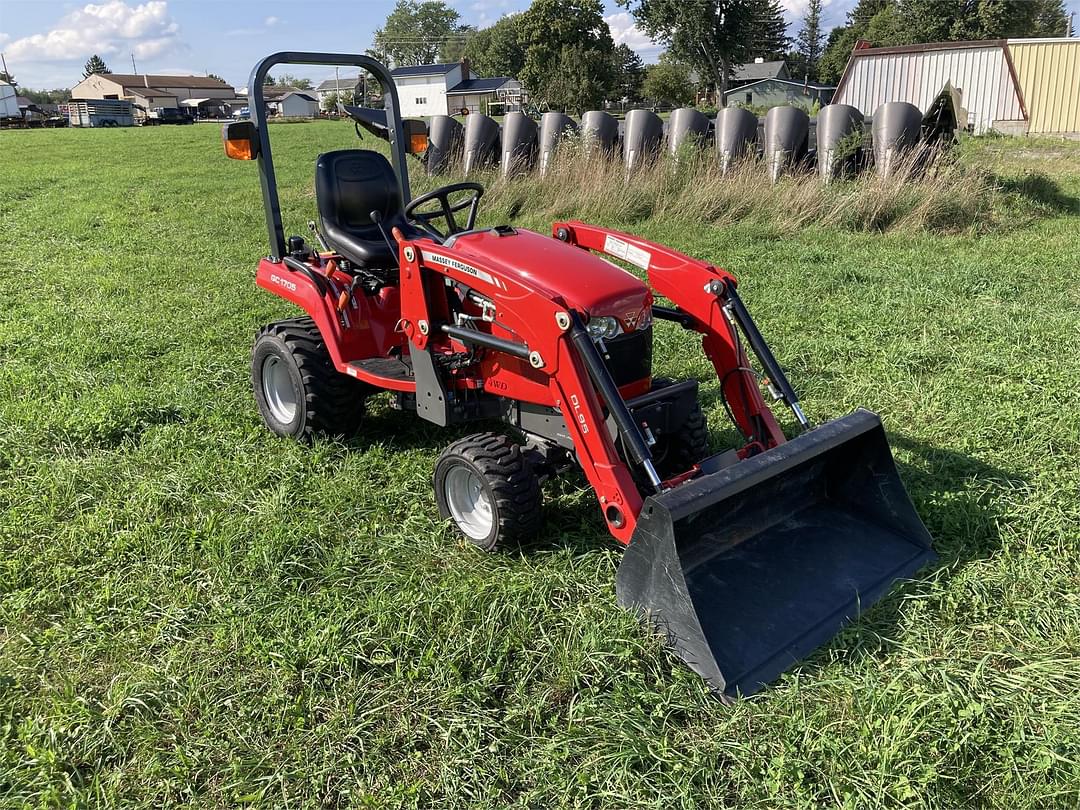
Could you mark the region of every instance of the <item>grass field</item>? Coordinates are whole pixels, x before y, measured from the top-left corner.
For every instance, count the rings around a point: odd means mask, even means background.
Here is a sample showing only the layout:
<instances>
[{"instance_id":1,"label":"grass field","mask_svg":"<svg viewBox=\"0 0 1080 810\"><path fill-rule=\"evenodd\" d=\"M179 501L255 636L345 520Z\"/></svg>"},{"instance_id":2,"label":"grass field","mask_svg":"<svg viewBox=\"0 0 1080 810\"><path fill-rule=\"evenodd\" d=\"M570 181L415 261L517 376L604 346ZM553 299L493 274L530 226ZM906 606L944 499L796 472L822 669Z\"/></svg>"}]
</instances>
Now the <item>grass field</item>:
<instances>
[{"instance_id":1,"label":"grass field","mask_svg":"<svg viewBox=\"0 0 1080 810\"><path fill-rule=\"evenodd\" d=\"M547 532L535 543L484 556L440 524L428 480L438 451L455 437L377 404L356 440L305 447L272 437L259 423L249 388L249 350L258 327L296 313L254 286L254 266L266 247L256 169L222 157L216 126L141 130L0 132L0 226L6 254L0 284L0 807L307 807L528 808L913 807L1073 808L1080 797L1080 147L994 140L965 143L962 162L990 185L976 217L951 228L791 222L785 210L704 219L696 204L631 208L606 222L715 261L741 277L741 292L817 421L864 406L882 414L906 484L936 543L941 560L756 698L726 708L613 601L618 554L581 479L561 480L547 492ZM278 126L273 132L289 232L300 232L313 211L311 180L315 154L356 142L349 123ZM657 371L709 380L704 361L680 332L658 328ZM492 212L520 209L519 223L543 230L554 203L515 184L492 192ZM710 424L719 434L725 423L713 380L703 386ZM618 186L598 192L615 201L634 193Z\"/></svg>"}]
</instances>

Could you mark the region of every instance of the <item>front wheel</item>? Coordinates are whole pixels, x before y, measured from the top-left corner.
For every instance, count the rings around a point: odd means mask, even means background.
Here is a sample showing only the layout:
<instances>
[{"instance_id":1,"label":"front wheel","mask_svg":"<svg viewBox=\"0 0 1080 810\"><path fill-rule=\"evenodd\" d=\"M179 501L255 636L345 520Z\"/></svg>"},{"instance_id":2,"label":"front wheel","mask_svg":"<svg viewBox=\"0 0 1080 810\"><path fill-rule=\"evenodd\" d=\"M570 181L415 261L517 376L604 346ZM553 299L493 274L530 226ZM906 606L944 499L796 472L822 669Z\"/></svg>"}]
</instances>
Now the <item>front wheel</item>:
<instances>
[{"instance_id":1,"label":"front wheel","mask_svg":"<svg viewBox=\"0 0 1080 810\"><path fill-rule=\"evenodd\" d=\"M536 474L516 443L501 434L485 433L466 437L451 445L442 453L435 466L433 482L440 512L443 518L452 520L471 543L484 550L493 550L499 543L525 539L535 534L541 523L541 490Z\"/></svg>"}]
</instances>

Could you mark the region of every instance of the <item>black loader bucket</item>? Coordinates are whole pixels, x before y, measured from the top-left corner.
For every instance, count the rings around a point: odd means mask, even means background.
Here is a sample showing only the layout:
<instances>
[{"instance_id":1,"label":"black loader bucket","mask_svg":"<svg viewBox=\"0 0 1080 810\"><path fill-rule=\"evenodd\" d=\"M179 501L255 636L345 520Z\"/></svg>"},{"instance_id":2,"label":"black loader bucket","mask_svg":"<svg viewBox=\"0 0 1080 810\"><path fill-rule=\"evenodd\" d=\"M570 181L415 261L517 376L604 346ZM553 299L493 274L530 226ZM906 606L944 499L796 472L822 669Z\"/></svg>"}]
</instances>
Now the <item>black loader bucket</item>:
<instances>
[{"instance_id":1,"label":"black loader bucket","mask_svg":"<svg viewBox=\"0 0 1080 810\"><path fill-rule=\"evenodd\" d=\"M929 536L899 477L878 415L862 410L820 426L764 453L646 499L636 529L617 574L618 603L648 618L667 638L673 650L717 692L729 698L750 695L833 636L847 622L878 600L897 579L908 578L934 557Z\"/></svg>"}]
</instances>

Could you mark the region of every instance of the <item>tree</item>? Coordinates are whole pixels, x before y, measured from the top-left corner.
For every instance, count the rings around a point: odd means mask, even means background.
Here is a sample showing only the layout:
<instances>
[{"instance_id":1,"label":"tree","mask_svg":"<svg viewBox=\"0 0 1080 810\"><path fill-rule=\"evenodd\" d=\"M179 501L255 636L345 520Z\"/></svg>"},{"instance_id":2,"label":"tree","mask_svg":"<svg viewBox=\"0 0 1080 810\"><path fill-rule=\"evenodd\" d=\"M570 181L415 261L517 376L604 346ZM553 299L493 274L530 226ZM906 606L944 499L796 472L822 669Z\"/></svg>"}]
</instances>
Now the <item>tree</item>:
<instances>
[{"instance_id":1,"label":"tree","mask_svg":"<svg viewBox=\"0 0 1080 810\"><path fill-rule=\"evenodd\" d=\"M760 57L770 61L782 59L790 43L790 39L787 35L787 23L779 0L752 0L751 57Z\"/></svg>"},{"instance_id":2,"label":"tree","mask_svg":"<svg viewBox=\"0 0 1080 810\"><path fill-rule=\"evenodd\" d=\"M646 73L645 66L640 56L624 43L616 46L613 55L614 88L619 95L629 101L636 101L641 97L642 87Z\"/></svg>"},{"instance_id":3,"label":"tree","mask_svg":"<svg viewBox=\"0 0 1080 810\"><path fill-rule=\"evenodd\" d=\"M309 90L313 89L313 84L309 79L295 76L291 74L286 73L279 76L277 80L272 83L279 87L286 87L298 90Z\"/></svg>"},{"instance_id":4,"label":"tree","mask_svg":"<svg viewBox=\"0 0 1080 810\"><path fill-rule=\"evenodd\" d=\"M399 0L383 26L375 31L373 42L376 50L395 66L421 65L435 62L444 46L452 40L464 41L467 37L468 26L459 24L460 14L440 0Z\"/></svg>"},{"instance_id":5,"label":"tree","mask_svg":"<svg viewBox=\"0 0 1080 810\"><path fill-rule=\"evenodd\" d=\"M778 0L618 0L630 9L638 25L646 34L665 43L672 56L694 67L716 87L719 97L723 97L732 68L757 56L780 56L787 46L786 34L782 28L782 12Z\"/></svg>"},{"instance_id":6,"label":"tree","mask_svg":"<svg viewBox=\"0 0 1080 810\"><path fill-rule=\"evenodd\" d=\"M84 79L95 74L109 74L112 72L101 57L94 53L84 66Z\"/></svg>"},{"instance_id":7,"label":"tree","mask_svg":"<svg viewBox=\"0 0 1080 810\"><path fill-rule=\"evenodd\" d=\"M468 44L479 32L473 25L460 25L457 33L442 43L439 53L439 61L443 63L459 62L465 57Z\"/></svg>"},{"instance_id":8,"label":"tree","mask_svg":"<svg viewBox=\"0 0 1080 810\"><path fill-rule=\"evenodd\" d=\"M273 76L268 74L264 77L263 86L273 86L276 82Z\"/></svg>"},{"instance_id":9,"label":"tree","mask_svg":"<svg viewBox=\"0 0 1080 810\"><path fill-rule=\"evenodd\" d=\"M555 85L562 87L569 77L559 73L563 65L589 65L588 81L604 88L604 96L614 82L612 59L614 45L609 29L603 18L604 7L601 0L536 0L521 16L519 26L525 57L519 78L534 100L547 99L550 93L563 94ZM564 48L570 48L573 52L564 57ZM587 56L582 52L595 52L597 57Z\"/></svg>"},{"instance_id":10,"label":"tree","mask_svg":"<svg viewBox=\"0 0 1080 810\"><path fill-rule=\"evenodd\" d=\"M207 73L207 78L215 79L221 82L226 83L224 78L214 73Z\"/></svg>"},{"instance_id":11,"label":"tree","mask_svg":"<svg viewBox=\"0 0 1080 810\"><path fill-rule=\"evenodd\" d=\"M465 56L469 58L472 68L482 75L491 77L498 76L518 77L525 63L525 50L520 28L521 14L506 15L489 27L479 31L467 41L465 48Z\"/></svg>"},{"instance_id":12,"label":"tree","mask_svg":"<svg viewBox=\"0 0 1080 810\"><path fill-rule=\"evenodd\" d=\"M799 73L794 75L803 75L814 81L817 81L817 67L822 55L824 34L821 27L822 0L809 0L809 4L796 40L797 48L796 52L800 58L801 66Z\"/></svg>"},{"instance_id":13,"label":"tree","mask_svg":"<svg viewBox=\"0 0 1080 810\"><path fill-rule=\"evenodd\" d=\"M25 96L32 102L36 104L57 104L69 102L71 98L70 90L66 88L61 89L43 90L34 90L26 88L19 88L19 94ZM2 77L2 72L0 72L0 77Z\"/></svg>"},{"instance_id":14,"label":"tree","mask_svg":"<svg viewBox=\"0 0 1080 810\"><path fill-rule=\"evenodd\" d=\"M691 79L691 69L689 65L678 61L665 52L658 63L647 68L643 86L643 95L654 102L668 102L680 106L691 103L694 99L694 90Z\"/></svg>"},{"instance_id":15,"label":"tree","mask_svg":"<svg viewBox=\"0 0 1080 810\"><path fill-rule=\"evenodd\" d=\"M610 90L612 73L610 58L601 51L578 44L564 46L554 67L544 84L544 97L552 106L579 113L599 107Z\"/></svg>"},{"instance_id":16,"label":"tree","mask_svg":"<svg viewBox=\"0 0 1080 810\"><path fill-rule=\"evenodd\" d=\"M335 91L332 91L325 95L322 102L322 109L326 111L335 111L340 100L339 94Z\"/></svg>"}]
</instances>

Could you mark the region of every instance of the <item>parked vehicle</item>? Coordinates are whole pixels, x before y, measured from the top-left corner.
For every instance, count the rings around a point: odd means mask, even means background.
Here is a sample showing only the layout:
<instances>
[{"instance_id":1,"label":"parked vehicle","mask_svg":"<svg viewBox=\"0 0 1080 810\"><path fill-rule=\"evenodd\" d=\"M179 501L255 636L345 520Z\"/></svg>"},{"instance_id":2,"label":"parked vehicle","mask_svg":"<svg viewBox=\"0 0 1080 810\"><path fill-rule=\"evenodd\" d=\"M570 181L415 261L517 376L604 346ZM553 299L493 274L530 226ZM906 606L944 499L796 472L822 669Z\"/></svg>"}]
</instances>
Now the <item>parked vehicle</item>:
<instances>
[{"instance_id":1,"label":"parked vehicle","mask_svg":"<svg viewBox=\"0 0 1080 810\"><path fill-rule=\"evenodd\" d=\"M80 127L126 127L135 125L134 105L129 101L114 99L93 99L82 101L73 101L68 104L68 115L71 126Z\"/></svg>"}]
</instances>

